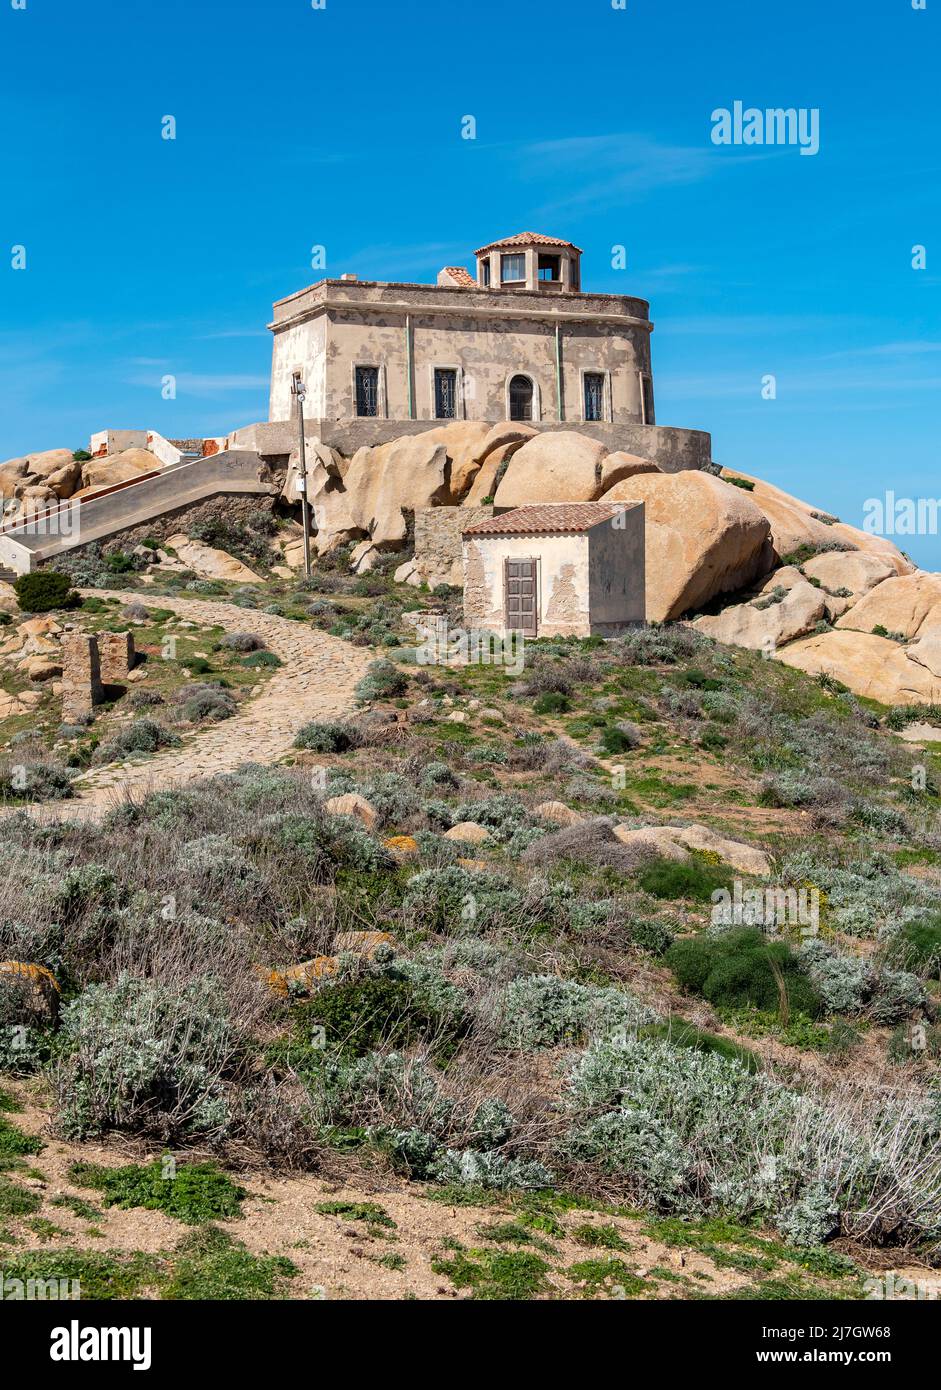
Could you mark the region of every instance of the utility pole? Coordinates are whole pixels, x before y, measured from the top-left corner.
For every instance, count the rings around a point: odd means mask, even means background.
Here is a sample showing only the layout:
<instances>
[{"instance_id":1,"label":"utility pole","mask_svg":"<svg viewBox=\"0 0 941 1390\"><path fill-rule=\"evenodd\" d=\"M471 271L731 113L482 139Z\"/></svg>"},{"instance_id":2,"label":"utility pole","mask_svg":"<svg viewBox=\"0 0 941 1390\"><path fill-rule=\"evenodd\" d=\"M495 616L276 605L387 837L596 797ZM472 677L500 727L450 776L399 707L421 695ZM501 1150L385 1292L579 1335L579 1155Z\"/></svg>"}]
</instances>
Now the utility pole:
<instances>
[{"instance_id":1,"label":"utility pole","mask_svg":"<svg viewBox=\"0 0 941 1390\"><path fill-rule=\"evenodd\" d=\"M297 481L297 488L301 495L304 548L305 575L310 578L311 572L309 504L307 486L306 445L303 407L306 396L306 388L299 374L295 373L292 379L292 390L297 402L299 465L299 477Z\"/></svg>"}]
</instances>

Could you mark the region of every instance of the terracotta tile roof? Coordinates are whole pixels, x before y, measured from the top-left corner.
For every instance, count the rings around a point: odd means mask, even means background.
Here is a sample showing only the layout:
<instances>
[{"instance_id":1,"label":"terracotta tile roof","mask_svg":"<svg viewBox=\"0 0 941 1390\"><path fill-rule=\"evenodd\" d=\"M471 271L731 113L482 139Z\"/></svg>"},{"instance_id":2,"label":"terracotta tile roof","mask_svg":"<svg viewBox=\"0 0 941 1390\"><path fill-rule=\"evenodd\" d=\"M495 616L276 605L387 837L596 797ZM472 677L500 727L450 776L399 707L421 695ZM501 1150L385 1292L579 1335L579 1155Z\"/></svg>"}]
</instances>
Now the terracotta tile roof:
<instances>
[{"instance_id":1,"label":"terracotta tile roof","mask_svg":"<svg viewBox=\"0 0 941 1390\"><path fill-rule=\"evenodd\" d=\"M480 256L491 250L499 248L526 245L548 246L572 250L581 254L581 249L568 241L539 233L528 231L490 243L477 250L474 255Z\"/></svg>"},{"instance_id":2,"label":"terracotta tile roof","mask_svg":"<svg viewBox=\"0 0 941 1390\"><path fill-rule=\"evenodd\" d=\"M576 532L584 532L601 523L608 521L621 511L640 504L633 502L602 502L545 504L520 507L478 522L463 530L463 536L564 534Z\"/></svg>"},{"instance_id":3,"label":"terracotta tile roof","mask_svg":"<svg viewBox=\"0 0 941 1390\"><path fill-rule=\"evenodd\" d=\"M444 268L444 272L452 278L456 283L462 287L471 288L477 288L477 283L469 273L465 267L453 267L449 266Z\"/></svg>"}]
</instances>

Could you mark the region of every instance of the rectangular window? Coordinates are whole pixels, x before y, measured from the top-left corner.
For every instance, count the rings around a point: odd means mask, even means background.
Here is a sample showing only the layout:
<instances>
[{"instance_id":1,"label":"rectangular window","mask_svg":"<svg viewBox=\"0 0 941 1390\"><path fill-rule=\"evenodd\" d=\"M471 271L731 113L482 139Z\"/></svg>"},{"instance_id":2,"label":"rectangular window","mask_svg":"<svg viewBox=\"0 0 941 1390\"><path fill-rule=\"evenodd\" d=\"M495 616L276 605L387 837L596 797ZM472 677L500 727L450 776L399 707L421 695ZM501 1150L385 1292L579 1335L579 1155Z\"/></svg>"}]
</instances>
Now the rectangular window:
<instances>
[{"instance_id":1,"label":"rectangular window","mask_svg":"<svg viewBox=\"0 0 941 1390\"><path fill-rule=\"evenodd\" d=\"M586 421L602 421L604 417L604 393L605 379L603 373L585 373L584 380L584 417Z\"/></svg>"},{"instance_id":2,"label":"rectangular window","mask_svg":"<svg viewBox=\"0 0 941 1390\"><path fill-rule=\"evenodd\" d=\"M356 415L363 417L377 417L379 412L379 368L372 366L356 366L355 371L356 405Z\"/></svg>"},{"instance_id":3,"label":"rectangular window","mask_svg":"<svg viewBox=\"0 0 941 1390\"><path fill-rule=\"evenodd\" d=\"M525 282L526 275L525 268L525 254L513 254L501 256L501 283L512 283Z\"/></svg>"},{"instance_id":4,"label":"rectangular window","mask_svg":"<svg viewBox=\"0 0 941 1390\"><path fill-rule=\"evenodd\" d=\"M491 286L491 263L489 258L481 262L482 284L485 288Z\"/></svg>"},{"instance_id":5,"label":"rectangular window","mask_svg":"<svg viewBox=\"0 0 941 1390\"><path fill-rule=\"evenodd\" d=\"M435 416L440 419L457 419L457 369L436 368L434 372Z\"/></svg>"},{"instance_id":6,"label":"rectangular window","mask_svg":"<svg viewBox=\"0 0 941 1390\"><path fill-rule=\"evenodd\" d=\"M540 281L556 282L561 280L560 257L554 256L540 255L538 259L538 277Z\"/></svg>"},{"instance_id":7,"label":"rectangular window","mask_svg":"<svg viewBox=\"0 0 941 1390\"><path fill-rule=\"evenodd\" d=\"M655 420L652 378L643 374L641 378L642 396L643 424L653 425Z\"/></svg>"}]
</instances>

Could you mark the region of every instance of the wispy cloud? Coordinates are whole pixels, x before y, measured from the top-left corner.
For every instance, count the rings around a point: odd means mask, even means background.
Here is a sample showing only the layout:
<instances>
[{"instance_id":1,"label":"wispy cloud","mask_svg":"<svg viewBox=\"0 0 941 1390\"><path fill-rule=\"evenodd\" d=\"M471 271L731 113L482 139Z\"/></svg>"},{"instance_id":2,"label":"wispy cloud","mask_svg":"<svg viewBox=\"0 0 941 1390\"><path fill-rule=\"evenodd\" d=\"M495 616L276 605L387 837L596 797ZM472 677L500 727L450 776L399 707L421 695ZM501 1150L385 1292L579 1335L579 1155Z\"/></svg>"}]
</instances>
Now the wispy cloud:
<instances>
[{"instance_id":1,"label":"wispy cloud","mask_svg":"<svg viewBox=\"0 0 941 1390\"><path fill-rule=\"evenodd\" d=\"M210 395L265 390L270 386L269 376L244 374L206 374L187 372L168 373L174 375L178 393ZM149 388L159 392L162 385L161 379L152 374L135 374L125 379L125 385Z\"/></svg>"},{"instance_id":2,"label":"wispy cloud","mask_svg":"<svg viewBox=\"0 0 941 1390\"><path fill-rule=\"evenodd\" d=\"M545 204L536 211L545 216L574 213L589 208L593 210L637 201L654 191L670 186L690 185L704 181L724 169L770 157L770 153L738 152L730 159L718 160L711 144L691 146L665 144L642 134L626 132L597 135L577 136L527 144L516 149L521 179L544 178L547 172L570 185L568 194Z\"/></svg>"},{"instance_id":3,"label":"wispy cloud","mask_svg":"<svg viewBox=\"0 0 941 1390\"><path fill-rule=\"evenodd\" d=\"M412 271L427 271L431 265L436 271L446 264L462 264L467 260L468 248L466 244L439 242L406 245L391 243L368 246L339 257L343 265L330 268L327 273L333 277L342 269L352 268L355 272L378 278Z\"/></svg>"},{"instance_id":4,"label":"wispy cloud","mask_svg":"<svg viewBox=\"0 0 941 1390\"><path fill-rule=\"evenodd\" d=\"M848 348L827 355L823 360L832 360L844 358L863 358L867 357L888 358L908 358L941 352L941 342L911 340L884 343L861 347Z\"/></svg>"}]
</instances>

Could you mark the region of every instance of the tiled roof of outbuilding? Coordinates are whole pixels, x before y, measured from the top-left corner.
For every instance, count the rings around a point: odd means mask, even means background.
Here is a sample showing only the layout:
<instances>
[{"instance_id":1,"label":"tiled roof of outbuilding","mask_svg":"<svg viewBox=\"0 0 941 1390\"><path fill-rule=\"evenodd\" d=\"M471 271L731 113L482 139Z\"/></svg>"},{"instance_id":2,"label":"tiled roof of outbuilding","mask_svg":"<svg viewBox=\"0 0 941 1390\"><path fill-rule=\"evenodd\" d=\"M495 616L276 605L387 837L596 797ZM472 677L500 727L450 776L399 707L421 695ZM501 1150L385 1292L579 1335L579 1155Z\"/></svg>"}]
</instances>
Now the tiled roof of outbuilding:
<instances>
[{"instance_id":1,"label":"tiled roof of outbuilding","mask_svg":"<svg viewBox=\"0 0 941 1390\"><path fill-rule=\"evenodd\" d=\"M601 502L545 504L520 507L478 522L463 530L463 536L563 534L584 532L599 524L610 520L621 511L640 504L633 502Z\"/></svg>"},{"instance_id":2,"label":"tiled roof of outbuilding","mask_svg":"<svg viewBox=\"0 0 941 1390\"><path fill-rule=\"evenodd\" d=\"M445 273L451 277L459 286L467 288L477 288L477 283L469 273L465 267L453 267L449 266L444 268Z\"/></svg>"}]
</instances>

